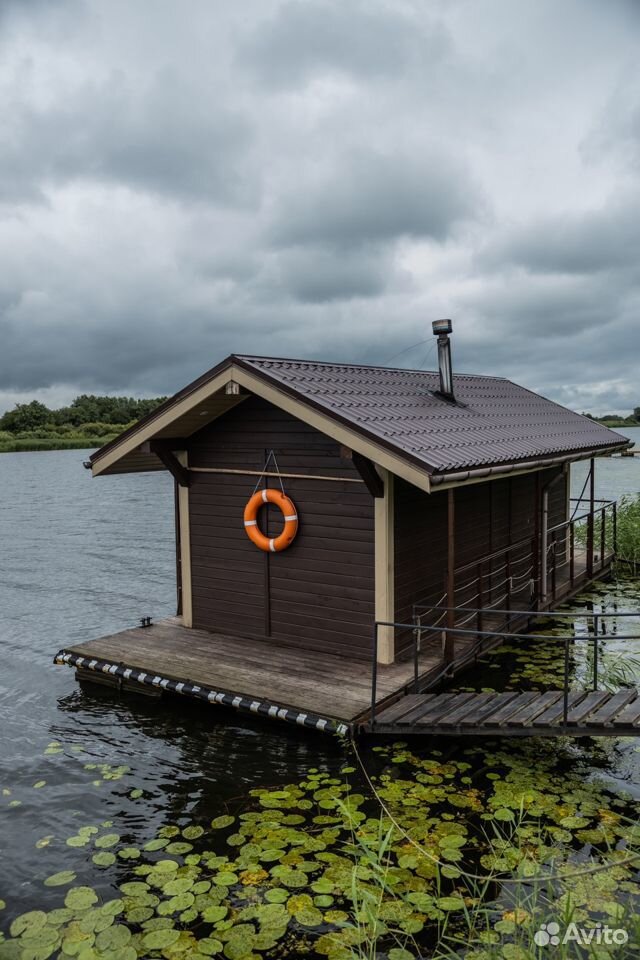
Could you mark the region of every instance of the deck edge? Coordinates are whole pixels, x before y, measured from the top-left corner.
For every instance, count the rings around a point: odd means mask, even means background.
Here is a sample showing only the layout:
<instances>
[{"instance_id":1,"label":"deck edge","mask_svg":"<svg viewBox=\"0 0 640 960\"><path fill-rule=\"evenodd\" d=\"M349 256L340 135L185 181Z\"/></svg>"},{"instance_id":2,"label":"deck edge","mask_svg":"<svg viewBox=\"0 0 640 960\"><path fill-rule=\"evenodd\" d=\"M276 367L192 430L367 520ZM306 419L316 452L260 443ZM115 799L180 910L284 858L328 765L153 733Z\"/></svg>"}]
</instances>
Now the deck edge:
<instances>
[{"instance_id":1,"label":"deck edge","mask_svg":"<svg viewBox=\"0 0 640 960\"><path fill-rule=\"evenodd\" d=\"M317 730L321 732L343 736L347 735L351 729L349 724L315 714L298 711L280 704L248 697L194 683L188 680L182 681L173 679L137 668L127 667L121 663L113 663L100 659L81 655L63 648L55 655L53 662L57 665L65 665L108 675L114 678L114 686L119 681L136 682L146 686L150 686L165 692L185 696L214 705L230 707L241 712L284 721L294 725Z\"/></svg>"}]
</instances>

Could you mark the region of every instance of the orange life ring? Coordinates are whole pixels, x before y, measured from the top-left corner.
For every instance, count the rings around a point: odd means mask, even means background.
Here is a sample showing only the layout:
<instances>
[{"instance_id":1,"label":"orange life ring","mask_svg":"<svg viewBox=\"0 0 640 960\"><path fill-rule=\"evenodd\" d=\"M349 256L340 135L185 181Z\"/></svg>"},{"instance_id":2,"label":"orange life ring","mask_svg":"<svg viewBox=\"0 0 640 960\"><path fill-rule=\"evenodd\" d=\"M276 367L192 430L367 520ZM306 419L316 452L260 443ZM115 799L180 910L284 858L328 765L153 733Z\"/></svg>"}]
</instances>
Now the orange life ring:
<instances>
[{"instance_id":1,"label":"orange life ring","mask_svg":"<svg viewBox=\"0 0 640 960\"><path fill-rule=\"evenodd\" d=\"M291 499L282 492L275 489L268 488L255 492L246 505L244 512L244 527L249 538L257 547L266 552L279 552L290 546L296 536L298 527L298 518L295 506ZM284 519L284 529L277 538L269 538L260 531L257 520L259 509L266 503L272 503L281 509Z\"/></svg>"}]
</instances>

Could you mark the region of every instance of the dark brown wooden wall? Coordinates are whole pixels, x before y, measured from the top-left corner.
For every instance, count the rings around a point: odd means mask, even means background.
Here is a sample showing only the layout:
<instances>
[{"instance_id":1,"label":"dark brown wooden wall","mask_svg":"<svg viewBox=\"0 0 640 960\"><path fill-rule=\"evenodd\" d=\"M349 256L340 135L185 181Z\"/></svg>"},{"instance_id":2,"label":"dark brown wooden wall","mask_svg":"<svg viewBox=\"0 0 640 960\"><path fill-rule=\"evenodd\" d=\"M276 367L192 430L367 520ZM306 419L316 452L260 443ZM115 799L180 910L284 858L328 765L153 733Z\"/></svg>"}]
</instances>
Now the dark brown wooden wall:
<instances>
[{"instance_id":1,"label":"dark brown wooden wall","mask_svg":"<svg viewBox=\"0 0 640 960\"><path fill-rule=\"evenodd\" d=\"M536 525L537 482L535 473L462 487L455 491L455 568L470 566L456 575L459 588L470 582L468 590L461 589L456 603L472 606L472 599L477 593L477 561L508 546L534 537ZM395 480L395 608L397 622L410 622L413 604L427 599L431 604L440 601L444 593L447 567L447 491L426 494L400 479ZM528 604L533 562L531 547L526 545L509 553L514 589L520 589L518 601ZM504 556L484 566L485 573L483 605L494 603L505 590L504 581L507 573ZM566 520L566 485L564 477L549 489L549 527ZM561 472L561 467L540 471L539 483L543 484Z\"/></svg>"},{"instance_id":2,"label":"dark brown wooden wall","mask_svg":"<svg viewBox=\"0 0 640 960\"><path fill-rule=\"evenodd\" d=\"M243 510L254 489L257 478L242 475L194 474L190 491L190 524L192 565L193 622L195 627L368 658L374 612L374 501L363 484L309 479L285 479L285 489L296 504L300 520L298 536L290 548L276 554L265 553L253 545L243 530ZM329 475L359 479L350 460L342 459L337 443L265 401L252 396L191 438L188 453L190 466L262 470L269 449L274 450L282 472ZM270 506L263 508L259 520L263 532L273 536L281 531L280 511ZM268 486L278 486L276 479L269 478Z\"/></svg>"}]
</instances>

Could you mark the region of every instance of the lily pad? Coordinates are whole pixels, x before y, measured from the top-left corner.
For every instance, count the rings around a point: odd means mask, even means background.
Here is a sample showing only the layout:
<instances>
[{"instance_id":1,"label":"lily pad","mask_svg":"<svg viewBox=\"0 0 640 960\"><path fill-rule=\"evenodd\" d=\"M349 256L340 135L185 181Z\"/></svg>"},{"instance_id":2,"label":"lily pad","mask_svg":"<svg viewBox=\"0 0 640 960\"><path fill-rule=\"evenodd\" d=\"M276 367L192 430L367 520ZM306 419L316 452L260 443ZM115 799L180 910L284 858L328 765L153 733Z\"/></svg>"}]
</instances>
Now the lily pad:
<instances>
[{"instance_id":1,"label":"lily pad","mask_svg":"<svg viewBox=\"0 0 640 960\"><path fill-rule=\"evenodd\" d=\"M144 935L143 942L146 949L155 951L168 949L178 940L180 935L179 931L173 928L168 928L150 931Z\"/></svg>"},{"instance_id":2,"label":"lily pad","mask_svg":"<svg viewBox=\"0 0 640 960\"><path fill-rule=\"evenodd\" d=\"M182 832L182 834L186 840L192 840L197 839L204 834L204 828L199 825L190 825L185 828Z\"/></svg>"},{"instance_id":3,"label":"lily pad","mask_svg":"<svg viewBox=\"0 0 640 960\"><path fill-rule=\"evenodd\" d=\"M439 909L447 911L452 911L459 910L464 908L464 901L461 897L448 896L439 898L436 902Z\"/></svg>"},{"instance_id":4,"label":"lily pad","mask_svg":"<svg viewBox=\"0 0 640 960\"><path fill-rule=\"evenodd\" d=\"M214 829L224 829L232 825L235 821L235 817L228 815L221 815L211 821L211 827Z\"/></svg>"},{"instance_id":5,"label":"lily pad","mask_svg":"<svg viewBox=\"0 0 640 960\"><path fill-rule=\"evenodd\" d=\"M10 933L12 937L17 937L22 935L28 931L35 931L40 929L46 924L47 916L45 912L41 910L33 910L18 916L12 923L10 927Z\"/></svg>"},{"instance_id":6,"label":"lily pad","mask_svg":"<svg viewBox=\"0 0 640 960\"><path fill-rule=\"evenodd\" d=\"M93 863L100 867L107 867L112 865L116 860L116 855L108 851L102 851L93 855L92 858Z\"/></svg>"},{"instance_id":7,"label":"lily pad","mask_svg":"<svg viewBox=\"0 0 640 960\"><path fill-rule=\"evenodd\" d=\"M115 833L107 833L95 840L95 846L101 849L113 847L120 841L120 836Z\"/></svg>"},{"instance_id":8,"label":"lily pad","mask_svg":"<svg viewBox=\"0 0 640 960\"><path fill-rule=\"evenodd\" d=\"M214 924L225 918L228 912L228 907L221 905L212 905L204 910L201 917L208 923Z\"/></svg>"},{"instance_id":9,"label":"lily pad","mask_svg":"<svg viewBox=\"0 0 640 960\"><path fill-rule=\"evenodd\" d=\"M69 889L65 898L65 905L70 909L76 911L86 909L98 901L98 897L94 890L87 886L80 886Z\"/></svg>"},{"instance_id":10,"label":"lily pad","mask_svg":"<svg viewBox=\"0 0 640 960\"><path fill-rule=\"evenodd\" d=\"M197 948L197 953L206 956L213 956L222 952L223 948L223 943L214 938L203 938L198 941Z\"/></svg>"},{"instance_id":11,"label":"lily pad","mask_svg":"<svg viewBox=\"0 0 640 960\"><path fill-rule=\"evenodd\" d=\"M118 857L124 860L132 860L140 858L141 855L140 850L134 847L124 847L118 851Z\"/></svg>"},{"instance_id":12,"label":"lily pad","mask_svg":"<svg viewBox=\"0 0 640 960\"><path fill-rule=\"evenodd\" d=\"M149 851L157 851L167 846L169 842L168 838L159 837L151 840L147 842L144 846L144 850Z\"/></svg>"},{"instance_id":13,"label":"lily pad","mask_svg":"<svg viewBox=\"0 0 640 960\"><path fill-rule=\"evenodd\" d=\"M97 935L96 940L96 948L102 952L110 950L113 951L118 950L127 945L131 938L131 931L125 926L121 924L114 924Z\"/></svg>"},{"instance_id":14,"label":"lily pad","mask_svg":"<svg viewBox=\"0 0 640 960\"><path fill-rule=\"evenodd\" d=\"M73 882L76 878L76 873L71 870L65 870L52 875L48 877L43 881L46 886L62 886Z\"/></svg>"},{"instance_id":15,"label":"lily pad","mask_svg":"<svg viewBox=\"0 0 640 960\"><path fill-rule=\"evenodd\" d=\"M180 855L187 853L193 849L192 844L185 842L179 841L175 841L168 844L165 850L169 853Z\"/></svg>"}]
</instances>

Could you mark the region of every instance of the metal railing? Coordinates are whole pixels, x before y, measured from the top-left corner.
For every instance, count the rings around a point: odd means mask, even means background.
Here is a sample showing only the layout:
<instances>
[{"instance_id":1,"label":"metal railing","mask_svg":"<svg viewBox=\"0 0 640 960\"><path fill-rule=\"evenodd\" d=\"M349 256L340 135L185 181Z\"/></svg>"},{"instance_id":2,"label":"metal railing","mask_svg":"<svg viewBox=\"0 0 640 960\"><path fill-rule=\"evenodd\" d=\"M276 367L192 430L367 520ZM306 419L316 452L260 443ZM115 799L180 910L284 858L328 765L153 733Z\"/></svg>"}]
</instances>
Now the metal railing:
<instances>
[{"instance_id":1,"label":"metal railing","mask_svg":"<svg viewBox=\"0 0 640 960\"><path fill-rule=\"evenodd\" d=\"M598 643L601 638L600 625L608 619L640 618L640 611L611 612L586 612L492 609L492 613L524 618L528 621L541 617L562 618L587 621L587 634L572 633L560 636L556 635L508 632L504 630L478 630L474 628L450 627L439 622L450 613L456 614L460 612L478 614L489 612L475 609L434 605L428 608L441 614L438 621L419 628L413 623L403 623L387 621L376 621L374 625L372 649L372 675L370 721L370 728L374 729L377 703L378 655L379 628L410 631L414 638L413 658L414 666L413 688L415 692L419 691L422 677L429 675L429 688L454 675L461 666L478 656L486 647L487 639L511 639L564 643L564 662L562 684L563 704L562 725L567 725L569 711L571 644L579 640L593 640L593 668L591 689L597 691L599 683L599 650ZM440 672L434 675L432 670L421 676L419 671L420 633L442 634L444 640L447 634L459 635L477 639L459 657L444 664ZM640 640L640 632L631 634L615 634L616 641Z\"/></svg>"},{"instance_id":2,"label":"metal railing","mask_svg":"<svg viewBox=\"0 0 640 960\"><path fill-rule=\"evenodd\" d=\"M570 519L547 529L544 535L531 535L455 568L453 593L450 599L446 582L444 596L434 603L425 598L412 605L413 627L421 627L424 616L429 615L434 606L441 606L443 600L452 599L448 611L461 608L466 615L455 623L448 622L448 628L465 626L475 620L476 630L480 632L486 627L485 618L498 612L502 604L506 609L506 628L510 626L513 618L522 614L512 608L525 602L529 609L561 599L582 582L605 570L615 555L617 532L616 501L594 500L598 508L575 516L580 503L592 503L584 498L576 498L570 501L577 505Z\"/></svg>"},{"instance_id":3,"label":"metal railing","mask_svg":"<svg viewBox=\"0 0 640 960\"><path fill-rule=\"evenodd\" d=\"M573 514L569 520L548 528L544 545L547 549L546 580L541 586L541 592L545 599L556 600L559 586L568 585L570 590L580 576L591 577L604 569L615 555L617 544L617 505L615 501L597 499L593 501L594 509L575 516L581 503L592 504L588 498L571 498L570 502L576 504Z\"/></svg>"}]
</instances>

